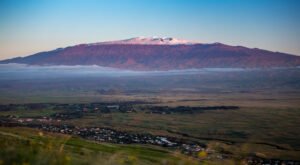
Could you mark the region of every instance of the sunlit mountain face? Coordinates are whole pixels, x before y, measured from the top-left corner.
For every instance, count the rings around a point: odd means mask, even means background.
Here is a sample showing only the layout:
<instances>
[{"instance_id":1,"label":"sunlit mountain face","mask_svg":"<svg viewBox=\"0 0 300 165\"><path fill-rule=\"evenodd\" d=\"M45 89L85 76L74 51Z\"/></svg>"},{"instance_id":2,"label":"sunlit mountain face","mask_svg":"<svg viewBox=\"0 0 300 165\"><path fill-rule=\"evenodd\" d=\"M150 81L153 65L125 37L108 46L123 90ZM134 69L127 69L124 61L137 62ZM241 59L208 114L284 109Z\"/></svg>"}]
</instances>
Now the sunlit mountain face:
<instances>
[{"instance_id":1,"label":"sunlit mountain face","mask_svg":"<svg viewBox=\"0 0 300 165\"><path fill-rule=\"evenodd\" d=\"M33 65L66 65L70 66L79 65L95 65L99 66L133 70L171 70L184 69L207 68L259 68L282 67L296 67L300 65L300 57L298 56L277 52L273 52L255 48L253 49L240 46L232 46L219 43L212 43L210 44L173 38L166 38L152 37L148 38L142 37L138 37L124 40L84 44L60 48L50 51L37 53L29 56L10 59L2 61L0 63L17 63Z\"/></svg>"}]
</instances>

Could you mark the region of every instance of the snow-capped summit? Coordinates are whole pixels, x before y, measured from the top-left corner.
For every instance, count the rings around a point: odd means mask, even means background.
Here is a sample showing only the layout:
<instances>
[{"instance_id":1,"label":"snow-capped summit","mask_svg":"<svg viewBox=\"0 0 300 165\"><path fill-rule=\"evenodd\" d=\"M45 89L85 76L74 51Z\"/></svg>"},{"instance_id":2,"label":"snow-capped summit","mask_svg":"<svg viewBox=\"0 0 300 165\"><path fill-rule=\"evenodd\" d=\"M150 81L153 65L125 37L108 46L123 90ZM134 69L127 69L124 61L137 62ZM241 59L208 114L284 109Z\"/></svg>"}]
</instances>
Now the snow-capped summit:
<instances>
[{"instance_id":1,"label":"snow-capped summit","mask_svg":"<svg viewBox=\"0 0 300 165\"><path fill-rule=\"evenodd\" d=\"M124 40L113 41L94 43L96 44L88 44L91 45L99 45L106 44L104 45L111 44L131 44L148 45L186 45L199 44L199 42L197 42L185 40L169 37L159 37L153 36L155 37L137 37Z\"/></svg>"}]
</instances>

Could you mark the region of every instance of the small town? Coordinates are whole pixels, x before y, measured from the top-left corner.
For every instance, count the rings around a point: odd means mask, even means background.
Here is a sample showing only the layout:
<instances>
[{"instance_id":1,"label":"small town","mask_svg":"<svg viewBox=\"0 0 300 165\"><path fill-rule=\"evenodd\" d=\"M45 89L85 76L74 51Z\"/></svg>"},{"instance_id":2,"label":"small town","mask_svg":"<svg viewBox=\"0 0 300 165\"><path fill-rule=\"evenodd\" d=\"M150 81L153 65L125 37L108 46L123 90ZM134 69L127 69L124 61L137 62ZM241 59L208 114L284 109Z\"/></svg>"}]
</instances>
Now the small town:
<instances>
[{"instance_id":1,"label":"small town","mask_svg":"<svg viewBox=\"0 0 300 165\"><path fill-rule=\"evenodd\" d=\"M9 116L5 117L0 117L0 126L13 127L28 127L38 129L43 131L70 135L79 137L97 142L113 143L118 144L145 144L154 145L174 150L178 150L183 154L191 156L200 160L204 160L198 157L199 152L204 152L208 155L205 159L217 159L224 160L222 159L232 158L232 155L230 153L226 153L218 152L208 147L204 144L201 144L193 141L189 141L185 139L180 139L172 137L162 136L149 134L145 134L131 133L123 131L118 131L110 128L92 127L79 127L62 123L60 119L51 118L47 117L39 118L19 118L15 116ZM280 164L289 165L300 165L299 161L290 160L270 159L266 159L253 155L251 155L244 158L244 163L248 165L282 165Z\"/></svg>"},{"instance_id":2,"label":"small town","mask_svg":"<svg viewBox=\"0 0 300 165\"><path fill-rule=\"evenodd\" d=\"M204 144L200 144L196 142L186 141L182 139L178 139L171 137L162 136L147 134L142 134L130 133L116 130L108 128L92 127L76 127L71 125L63 124L52 124L50 123L56 121L60 122L61 121L49 118L36 119L30 118L22 118L22 119L11 116L11 118L1 118L1 126L21 126L40 129L40 130L49 132L67 134L78 136L85 139L101 142L105 142L121 144L144 144L157 145L162 147L166 147L172 149L178 149L182 151L182 153L189 155L196 156L199 151L207 151L208 153L212 153L212 150L208 150Z\"/></svg>"}]
</instances>

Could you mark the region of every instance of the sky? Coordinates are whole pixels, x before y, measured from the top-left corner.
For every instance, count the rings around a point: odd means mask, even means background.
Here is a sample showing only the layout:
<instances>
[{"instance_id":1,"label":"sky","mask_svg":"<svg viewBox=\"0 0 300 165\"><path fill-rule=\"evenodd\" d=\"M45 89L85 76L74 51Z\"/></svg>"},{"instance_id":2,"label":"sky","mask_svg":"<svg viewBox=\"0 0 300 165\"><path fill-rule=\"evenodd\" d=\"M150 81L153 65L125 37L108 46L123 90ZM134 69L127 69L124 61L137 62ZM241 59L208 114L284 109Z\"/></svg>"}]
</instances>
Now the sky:
<instances>
[{"instance_id":1,"label":"sky","mask_svg":"<svg viewBox=\"0 0 300 165\"><path fill-rule=\"evenodd\" d=\"M89 43L124 39L141 36L149 37L153 36L166 37L171 37L196 41L203 43L210 43L219 42L231 45L240 45L252 48L259 48L273 51L277 51L300 55L300 0L0 0L0 60L20 56L27 56L42 51L46 51L58 48L84 43Z\"/></svg>"}]
</instances>

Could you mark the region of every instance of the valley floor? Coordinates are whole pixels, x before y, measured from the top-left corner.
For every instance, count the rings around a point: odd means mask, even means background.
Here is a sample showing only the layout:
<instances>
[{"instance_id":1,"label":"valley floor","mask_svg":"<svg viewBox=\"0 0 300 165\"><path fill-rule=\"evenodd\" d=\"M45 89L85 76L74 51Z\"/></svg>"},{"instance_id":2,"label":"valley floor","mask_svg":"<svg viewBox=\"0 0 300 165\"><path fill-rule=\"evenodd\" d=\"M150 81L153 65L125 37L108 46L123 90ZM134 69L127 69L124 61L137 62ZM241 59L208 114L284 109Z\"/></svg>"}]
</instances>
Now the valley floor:
<instances>
[{"instance_id":1,"label":"valley floor","mask_svg":"<svg viewBox=\"0 0 300 165\"><path fill-rule=\"evenodd\" d=\"M48 152L48 142L54 157L62 157L52 164L90 164L96 160L109 160L110 164L200 164L204 163L215 164L259 164L259 162L281 162L300 163L299 124L300 109L292 106L276 108L272 107L230 106L195 106L198 101L194 101L193 106L167 106L168 102L156 104L141 102L77 103L60 104L46 103L1 105L1 130L0 134L3 142L1 152L1 161L6 163L21 160L35 164L41 155L36 153ZM86 161L77 160L78 154L82 157L87 157ZM71 149L74 144L78 149ZM24 151L30 149L31 154ZM53 145L57 141L59 145ZM89 152L93 152L92 157ZM49 159L44 161L53 161Z\"/></svg>"},{"instance_id":2,"label":"valley floor","mask_svg":"<svg viewBox=\"0 0 300 165\"><path fill-rule=\"evenodd\" d=\"M53 70L49 72L27 70L23 71L17 70L0 71L0 164L128 164L267 164L300 164L300 68L293 69L267 69L243 71L219 72L209 71L197 74L173 75L106 76L94 74L74 75L65 77Z\"/></svg>"}]
</instances>

